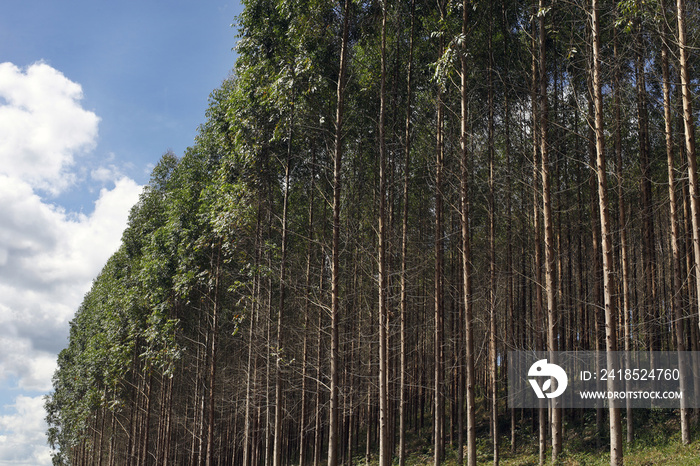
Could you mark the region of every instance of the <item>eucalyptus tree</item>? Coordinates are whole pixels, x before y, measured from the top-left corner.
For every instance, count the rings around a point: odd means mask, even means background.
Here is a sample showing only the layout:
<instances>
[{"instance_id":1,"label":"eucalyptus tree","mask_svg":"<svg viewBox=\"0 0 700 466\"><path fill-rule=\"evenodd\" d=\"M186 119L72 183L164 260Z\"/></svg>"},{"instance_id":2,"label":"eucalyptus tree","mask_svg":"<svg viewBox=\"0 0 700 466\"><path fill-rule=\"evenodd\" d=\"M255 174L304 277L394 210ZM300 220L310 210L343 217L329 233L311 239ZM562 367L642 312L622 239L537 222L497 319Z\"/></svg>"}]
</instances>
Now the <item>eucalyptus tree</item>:
<instances>
[{"instance_id":1,"label":"eucalyptus tree","mask_svg":"<svg viewBox=\"0 0 700 466\"><path fill-rule=\"evenodd\" d=\"M476 466L476 426L474 346L474 321L472 297L472 279L469 216L469 143L468 122L469 116L468 75L469 67L466 46L466 39L470 28L469 19L469 2L464 0L462 4L462 36L460 60L461 65L460 84L460 150L461 154L460 165L460 213L462 257L463 296L465 311L465 319L466 395L467 466Z\"/></svg>"},{"instance_id":2,"label":"eucalyptus tree","mask_svg":"<svg viewBox=\"0 0 700 466\"><path fill-rule=\"evenodd\" d=\"M692 106L692 97L690 86L689 59L686 19L686 4L684 0L677 0L676 7L677 28L679 56L679 71L683 110L684 138L688 167L689 186L692 227L692 237L696 285L696 296L699 301L698 311L700 314L700 207L698 199L700 195L698 184L697 165L695 149L695 127Z\"/></svg>"},{"instance_id":3,"label":"eucalyptus tree","mask_svg":"<svg viewBox=\"0 0 700 466\"><path fill-rule=\"evenodd\" d=\"M453 453L461 463L463 437L466 432L467 464L476 465L476 434L486 428L489 411L495 462L502 456L499 411L505 349L586 349L599 345L601 302L616 304L610 278L618 260L622 260L621 306L625 315L605 315L610 333L624 324L628 349L653 333L632 330L653 321L635 312L650 275L635 273L637 263L664 256L671 233L663 228L640 262L636 247L650 230L638 205L629 201L632 184L642 180L636 140L640 93L655 96L651 71L660 58L656 40L649 41L646 87L633 80L635 10L629 31L617 27L619 44L598 47L595 61L588 20L596 5L526 2L372 2L313 0L249 0L239 18L238 60L232 74L211 94L205 120L192 146L180 157L166 153L131 215L121 249L111 258L78 311L47 402L51 441L60 448L55 461L89 464L285 464L351 463L362 448L366 462L390 463L396 445L399 464L408 462L410 432L421 438L432 429L432 460L438 464ZM605 174L602 124L614 122L620 236L614 235L606 182L586 184L589 154L599 177ZM545 456L546 409L511 417L512 446L519 422L540 422L541 454ZM661 113L649 98L649 149L661 139ZM678 297L666 284L671 262L658 261L657 297ZM566 442L559 434L556 408L552 418L553 460ZM606 63L613 57L615 75L594 74L593 63ZM673 345L673 334L658 326L659 343ZM612 106L601 105L608 83L613 94ZM590 113L591 143L586 148L586 113ZM601 39L608 35L608 15L602 14ZM661 178L657 163L642 177Z\"/></svg>"},{"instance_id":4,"label":"eucalyptus tree","mask_svg":"<svg viewBox=\"0 0 700 466\"><path fill-rule=\"evenodd\" d=\"M329 421L328 466L336 466L338 462L338 452L339 380L340 364L339 351L340 287L340 237L341 179L343 147L343 131L346 76L348 65L348 38L350 19L350 0L345 0L343 10L342 29L339 70L337 80L337 92L333 160L333 192L332 223L333 227L332 240L331 297L330 394Z\"/></svg>"},{"instance_id":5,"label":"eucalyptus tree","mask_svg":"<svg viewBox=\"0 0 700 466\"><path fill-rule=\"evenodd\" d=\"M612 353L617 351L617 337L616 328L617 312L614 297L613 271L614 267L613 261L612 228L609 211L606 160L604 146L603 102L600 56L601 50L601 29L599 21L599 8L597 0L592 0L591 9L592 53L592 74L593 88L596 154L597 165L596 169L602 243L603 251L603 270L605 305L605 319L607 362L608 370L619 370L615 357ZM619 401L610 399L609 406L610 450L610 465L623 465L621 418ZM612 378L607 381L607 390L612 391L617 391L619 384Z\"/></svg>"}]
</instances>

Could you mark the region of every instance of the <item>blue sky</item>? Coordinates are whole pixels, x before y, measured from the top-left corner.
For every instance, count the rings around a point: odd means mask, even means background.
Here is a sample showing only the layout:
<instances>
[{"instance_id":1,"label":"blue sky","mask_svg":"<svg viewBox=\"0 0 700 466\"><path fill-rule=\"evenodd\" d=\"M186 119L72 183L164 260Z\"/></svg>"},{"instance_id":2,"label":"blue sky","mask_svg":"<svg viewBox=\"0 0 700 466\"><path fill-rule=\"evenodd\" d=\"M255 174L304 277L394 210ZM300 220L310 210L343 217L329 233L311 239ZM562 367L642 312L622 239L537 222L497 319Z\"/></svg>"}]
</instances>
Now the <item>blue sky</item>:
<instances>
[{"instance_id":1,"label":"blue sky","mask_svg":"<svg viewBox=\"0 0 700 466\"><path fill-rule=\"evenodd\" d=\"M180 156L193 141L199 124L203 123L209 93L227 77L235 62L236 30L230 26L242 9L237 1L211 0L186 1L182 0L97 1L75 0L5 0L0 18L0 465L42 466L51 464L44 436L43 396L49 389L57 352L66 345L68 324L91 282L118 244L129 212L152 168L168 148Z\"/></svg>"},{"instance_id":2,"label":"blue sky","mask_svg":"<svg viewBox=\"0 0 700 466\"><path fill-rule=\"evenodd\" d=\"M0 17L0 62L11 62L23 68L40 60L64 74L70 80L81 85L84 96L81 106L96 113L101 120L96 148L90 158L117 157L132 178L139 182L147 181L143 163L154 163L169 147L180 155L192 142L198 125L202 123L209 93L219 85L233 67L236 30L230 26L242 9L237 1L211 0L145 0L93 1L71 0L8 0L3 3L3 13ZM81 197L73 190L62 194L61 201L81 205ZM91 209L90 201L82 208Z\"/></svg>"}]
</instances>

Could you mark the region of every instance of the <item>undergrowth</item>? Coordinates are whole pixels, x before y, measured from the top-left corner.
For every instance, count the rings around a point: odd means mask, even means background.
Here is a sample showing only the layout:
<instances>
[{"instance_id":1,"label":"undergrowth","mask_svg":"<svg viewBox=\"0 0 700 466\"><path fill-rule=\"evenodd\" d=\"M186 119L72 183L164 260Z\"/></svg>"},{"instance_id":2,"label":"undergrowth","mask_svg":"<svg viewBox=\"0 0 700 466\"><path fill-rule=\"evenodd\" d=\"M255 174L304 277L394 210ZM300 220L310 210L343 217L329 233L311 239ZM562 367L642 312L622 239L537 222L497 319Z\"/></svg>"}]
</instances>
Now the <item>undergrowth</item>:
<instances>
[{"instance_id":1,"label":"undergrowth","mask_svg":"<svg viewBox=\"0 0 700 466\"><path fill-rule=\"evenodd\" d=\"M678 411L667 409L633 410L635 430L634 441L627 445L625 419L623 414L623 439L625 464L640 466L670 465L677 466L700 466L700 427L695 416L691 421L691 444L682 446ZM563 431L563 453L558 464L562 466L609 466L609 436L607 418L603 420L600 431L596 426L596 414L594 409L565 416ZM500 466L539 466L537 431L529 418L519 420L516 432L516 448L511 451L509 419L504 416L500 426ZM421 429L407 433L407 451L406 466L424 466L433 464L433 451L430 422ZM486 419L481 418L478 423L477 434L477 464L482 465L493 464L493 452ZM448 444L443 465L448 466L458 466L456 449ZM550 465L551 442L548 438L545 464ZM366 464L365 456L354 458L353 464ZM377 460L374 456L369 464L376 464ZM394 465L399 463L395 456Z\"/></svg>"}]
</instances>

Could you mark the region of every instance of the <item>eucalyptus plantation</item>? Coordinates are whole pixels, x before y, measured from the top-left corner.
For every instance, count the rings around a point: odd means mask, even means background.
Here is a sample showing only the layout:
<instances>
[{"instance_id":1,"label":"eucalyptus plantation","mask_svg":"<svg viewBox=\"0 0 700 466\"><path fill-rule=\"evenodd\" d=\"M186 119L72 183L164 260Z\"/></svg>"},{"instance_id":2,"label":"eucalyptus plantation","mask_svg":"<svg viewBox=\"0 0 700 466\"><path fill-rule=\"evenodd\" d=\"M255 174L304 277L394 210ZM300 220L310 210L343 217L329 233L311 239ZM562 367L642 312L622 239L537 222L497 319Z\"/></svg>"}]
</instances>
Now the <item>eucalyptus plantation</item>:
<instances>
[{"instance_id":1,"label":"eucalyptus plantation","mask_svg":"<svg viewBox=\"0 0 700 466\"><path fill-rule=\"evenodd\" d=\"M569 433L592 432L601 452L610 450L610 464L622 464L622 425L631 444L652 414L610 405L608 433L591 426L606 421L603 409L569 410L545 401L533 409L513 408L507 400L508 351L548 352L591 350L697 349L700 284L700 257L693 113L700 36L698 2L555 2L514 0L434 1L246 0L238 24L237 60L229 77L211 93L206 118L190 148L182 154L164 153L130 216L120 249L107 261L76 313L45 404L55 465L272 465L460 463L505 462L524 454L557 463L577 447ZM692 434L686 410L666 413L688 441Z\"/></svg>"}]
</instances>

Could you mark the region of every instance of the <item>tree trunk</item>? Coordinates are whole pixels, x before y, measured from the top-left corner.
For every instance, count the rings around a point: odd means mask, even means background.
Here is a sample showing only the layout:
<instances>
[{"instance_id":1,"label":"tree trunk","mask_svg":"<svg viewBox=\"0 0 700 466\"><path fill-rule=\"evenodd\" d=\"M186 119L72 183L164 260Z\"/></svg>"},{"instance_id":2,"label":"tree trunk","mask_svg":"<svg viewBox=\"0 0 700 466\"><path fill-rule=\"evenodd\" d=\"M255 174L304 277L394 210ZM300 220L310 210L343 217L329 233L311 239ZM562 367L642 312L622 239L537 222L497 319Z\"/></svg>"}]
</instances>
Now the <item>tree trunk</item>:
<instances>
[{"instance_id":1,"label":"tree trunk","mask_svg":"<svg viewBox=\"0 0 700 466\"><path fill-rule=\"evenodd\" d=\"M685 136L685 143L688 165L690 205L692 226L692 234L696 287L695 297L700 302L700 207L698 198L700 194L698 185L697 164L695 156L695 140L692 107L692 95L689 87L690 79L688 71L688 57L685 18L685 0L677 0L677 12L680 78L683 106L683 116ZM698 312L700 317L700 305L699 303Z\"/></svg>"},{"instance_id":2,"label":"tree trunk","mask_svg":"<svg viewBox=\"0 0 700 466\"><path fill-rule=\"evenodd\" d=\"M494 159L495 155L494 140L494 111L492 25L489 21L488 42L488 68L487 72L488 104L488 208L489 236L489 296L488 300L489 314L489 391L491 399L490 413L491 421L491 431L493 450L493 466L498 466L499 461L497 376L497 348L496 299L496 244L494 188ZM493 16L492 5L490 0L489 5L491 16Z\"/></svg>"},{"instance_id":3,"label":"tree trunk","mask_svg":"<svg viewBox=\"0 0 700 466\"><path fill-rule=\"evenodd\" d=\"M551 362L556 363L558 315L556 306L556 297L554 243L548 151L549 152L548 127L547 83L545 14L539 14L539 75L540 91L539 95L540 103L539 109L540 117L539 125L540 135L540 152L543 204L544 247L545 253L545 289L546 293L548 322L547 329L548 348ZM551 402L552 414L551 425L552 447L552 462L556 463L562 448L562 419L558 401L555 397ZM544 0L539 0L539 10L544 11Z\"/></svg>"},{"instance_id":4,"label":"tree trunk","mask_svg":"<svg viewBox=\"0 0 700 466\"><path fill-rule=\"evenodd\" d=\"M399 466L405 466L406 447L405 443L407 390L406 383L407 362L406 357L406 344L407 290L407 257L408 235L408 218L410 166L411 136L411 121L412 111L411 106L412 84L413 50L413 39L415 23L415 0L411 0L411 25L409 41L409 49L407 77L407 97L405 127L404 155L405 157L404 172L402 228L401 265L400 290L400 360L399 415Z\"/></svg>"},{"instance_id":5,"label":"tree trunk","mask_svg":"<svg viewBox=\"0 0 700 466\"><path fill-rule=\"evenodd\" d=\"M385 116L386 55L386 23L387 11L386 0L382 4L380 101L379 126L379 207L378 230L378 318L379 352L378 356L379 366L378 380L379 394L379 466L388 466L391 462L389 417L388 372L388 333L387 287L386 228L386 173Z\"/></svg>"},{"instance_id":6,"label":"tree trunk","mask_svg":"<svg viewBox=\"0 0 700 466\"><path fill-rule=\"evenodd\" d=\"M645 282L644 305L644 321L646 328L648 347L650 351L658 350L657 334L658 326L656 322L656 276L654 227L652 205L652 193L647 103L646 80L645 66L647 61L642 38L641 19L637 18L636 23L636 29L635 47L636 51L635 64L637 94L638 120L638 128L640 151L642 218L642 233L643 237L642 250ZM642 6L639 0L637 0L637 7L641 12Z\"/></svg>"},{"instance_id":7,"label":"tree trunk","mask_svg":"<svg viewBox=\"0 0 700 466\"><path fill-rule=\"evenodd\" d=\"M444 411L443 384L443 331L444 327L443 316L443 238L444 234L442 223L443 209L442 186L442 174L444 157L443 130L443 119L442 84L439 83L437 93L436 138L435 212L435 227L434 248L435 252L434 275L434 399L433 425L434 462L436 466L441 463L444 444L443 421ZM444 44L441 38L440 45L440 56L444 50Z\"/></svg>"},{"instance_id":8,"label":"tree trunk","mask_svg":"<svg viewBox=\"0 0 700 466\"><path fill-rule=\"evenodd\" d=\"M468 174L469 150L467 142L468 134L467 126L468 122L468 93L469 89L467 78L468 71L466 51L466 43L462 42L462 47L464 52L461 57L460 95L461 101L460 128L461 169L460 192L462 262L463 284L463 296L465 311L465 345L466 367L466 407L467 429L467 466L476 466L475 393L474 354L471 260L469 224L469 211ZM468 0L463 0L462 9L462 34L466 38L468 30L468 14L470 7Z\"/></svg>"},{"instance_id":9,"label":"tree trunk","mask_svg":"<svg viewBox=\"0 0 700 466\"><path fill-rule=\"evenodd\" d=\"M607 192L607 185L606 162L604 148L603 108L602 84L600 74L600 37L598 13L598 0L592 0L593 83L595 118L595 136L597 160L598 190L601 234L603 254L603 275L604 289L607 369L615 371L619 369L617 358L611 353L617 351L616 320L613 275L613 254L612 239ZM622 437L619 401L610 399L609 404L610 450L610 465L615 466L621 466L623 462ZM607 381L607 391L617 391L617 381L611 377Z\"/></svg>"},{"instance_id":10,"label":"tree trunk","mask_svg":"<svg viewBox=\"0 0 700 466\"><path fill-rule=\"evenodd\" d=\"M299 425L299 465L304 466L306 462L306 442L305 435L307 419L307 394L309 330L310 322L311 292L311 273L312 251L314 240L314 218L315 184L316 150L312 140L311 155L311 171L309 193L308 226L307 261L306 265L305 282L304 319L303 335L302 368L301 411Z\"/></svg>"},{"instance_id":11,"label":"tree trunk","mask_svg":"<svg viewBox=\"0 0 700 466\"><path fill-rule=\"evenodd\" d=\"M338 77L335 130L334 159L333 204L333 234L331 282L331 329L330 382L329 429L328 458L328 466L338 466L338 449L339 443L338 434L339 396L338 382L339 364L339 323L340 319L339 298L339 285L340 269L339 265L340 245L341 172L342 168L342 134L344 103L345 79L347 63L347 56L350 0L345 0L343 19L343 27L340 58L340 65Z\"/></svg>"},{"instance_id":12,"label":"tree trunk","mask_svg":"<svg viewBox=\"0 0 700 466\"><path fill-rule=\"evenodd\" d=\"M618 46L617 29L614 29L614 56L615 68L613 92L614 106L616 170L618 185L618 203L620 238L621 271L622 279L622 291L624 339L624 350L627 354L631 349L631 297L629 263L629 248L628 244L626 211L624 193L622 159L622 148L620 91L621 87L620 78L620 69L618 55ZM626 440L628 444L633 442L634 434L633 412L629 398L626 402L626 421L627 433Z\"/></svg>"},{"instance_id":13,"label":"tree trunk","mask_svg":"<svg viewBox=\"0 0 700 466\"><path fill-rule=\"evenodd\" d=\"M281 238L279 288L279 300L277 326L277 341L275 369L276 374L275 381L275 416L273 466L281 466L282 458L282 372L281 367L284 348L283 322L285 313L286 273L288 207L290 180L290 167L292 152L292 140L294 117L294 89L292 89L292 109L290 117L288 133L286 161L284 168L285 177L284 186Z\"/></svg>"},{"instance_id":14,"label":"tree trunk","mask_svg":"<svg viewBox=\"0 0 700 466\"><path fill-rule=\"evenodd\" d=\"M681 264L679 236L678 204L676 196L676 187L674 163L674 149L673 138L670 89L671 85L668 54L667 36L669 32L666 21L663 21L662 44L661 52L662 56L663 98L668 179L669 205L669 220L671 228L671 239L672 261L671 268L672 276L671 301L672 309L675 321L676 347L682 359L685 348L685 335L683 331L683 319ZM687 401L684 397L680 399L680 415L682 444L689 444L690 440L688 412L686 407ZM686 383L685 364L680 363L679 367L680 375L681 391L685 393ZM666 6L665 1L661 0L660 8L664 19L666 15Z\"/></svg>"}]
</instances>

